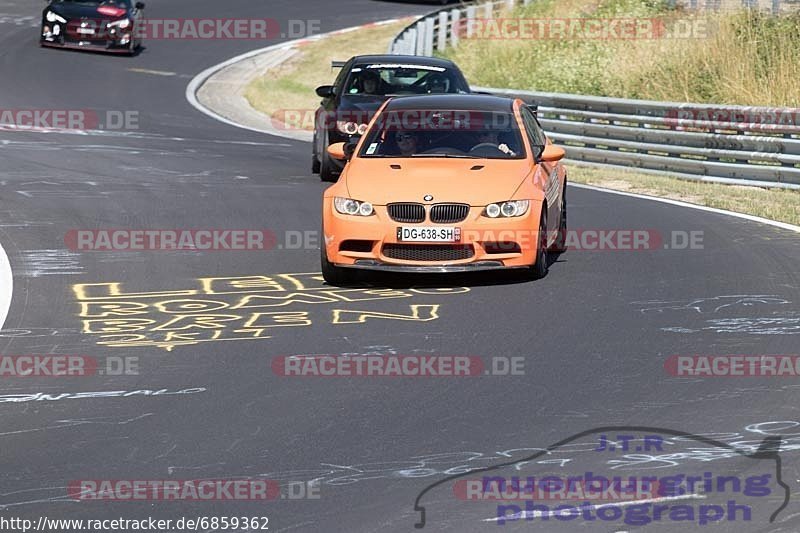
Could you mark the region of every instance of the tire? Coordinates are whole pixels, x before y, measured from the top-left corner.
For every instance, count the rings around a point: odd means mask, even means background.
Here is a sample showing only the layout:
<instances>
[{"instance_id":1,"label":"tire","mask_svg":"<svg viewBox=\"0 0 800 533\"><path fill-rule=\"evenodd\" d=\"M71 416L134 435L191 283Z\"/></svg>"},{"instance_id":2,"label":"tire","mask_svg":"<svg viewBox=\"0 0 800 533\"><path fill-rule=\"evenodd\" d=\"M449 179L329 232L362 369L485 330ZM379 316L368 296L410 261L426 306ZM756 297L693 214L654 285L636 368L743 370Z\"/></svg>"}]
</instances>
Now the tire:
<instances>
[{"instance_id":1,"label":"tire","mask_svg":"<svg viewBox=\"0 0 800 533\"><path fill-rule=\"evenodd\" d=\"M312 163L311 170L312 174L320 174L321 166L320 161L316 152L317 140L318 139L315 132L312 143Z\"/></svg>"},{"instance_id":2,"label":"tire","mask_svg":"<svg viewBox=\"0 0 800 533\"><path fill-rule=\"evenodd\" d=\"M329 155L325 154L322 156L322 160L320 164L320 168L319 172L321 181L326 182L336 182L338 178L338 173L336 173L334 169L334 165L331 161Z\"/></svg>"},{"instance_id":3,"label":"tire","mask_svg":"<svg viewBox=\"0 0 800 533\"><path fill-rule=\"evenodd\" d=\"M561 254L567 251L566 245L567 231L568 228L567 223L567 209L566 186L566 180L562 194L562 208L560 218L558 234L556 239L551 249L551 251L557 254Z\"/></svg>"},{"instance_id":4,"label":"tire","mask_svg":"<svg viewBox=\"0 0 800 533\"><path fill-rule=\"evenodd\" d=\"M321 270L323 278L328 284L336 286L352 284L356 280L355 272L347 268L337 267L328 261L324 243L320 245L321 258Z\"/></svg>"},{"instance_id":5,"label":"tire","mask_svg":"<svg viewBox=\"0 0 800 533\"><path fill-rule=\"evenodd\" d=\"M338 171L325 149L322 154L320 154L320 168L319 172L321 181L326 182L336 182L338 178ZM326 132L324 145L327 149L329 138Z\"/></svg>"},{"instance_id":6,"label":"tire","mask_svg":"<svg viewBox=\"0 0 800 533\"><path fill-rule=\"evenodd\" d=\"M535 263L531 265L529 273L531 278L535 280L542 279L547 275L549 266L548 261L548 251L546 245L547 211L543 203L541 218L540 216L539 230L537 238L536 259Z\"/></svg>"}]
</instances>

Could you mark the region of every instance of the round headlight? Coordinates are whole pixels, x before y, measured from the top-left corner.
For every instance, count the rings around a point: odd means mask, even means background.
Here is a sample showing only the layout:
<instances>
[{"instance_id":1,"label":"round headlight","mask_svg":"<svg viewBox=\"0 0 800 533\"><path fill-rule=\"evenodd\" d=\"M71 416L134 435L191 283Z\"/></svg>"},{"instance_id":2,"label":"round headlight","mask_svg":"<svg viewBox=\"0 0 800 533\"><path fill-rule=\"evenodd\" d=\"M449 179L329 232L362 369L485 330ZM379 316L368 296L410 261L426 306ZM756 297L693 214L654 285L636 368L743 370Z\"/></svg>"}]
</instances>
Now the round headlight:
<instances>
[{"instance_id":1,"label":"round headlight","mask_svg":"<svg viewBox=\"0 0 800 533\"><path fill-rule=\"evenodd\" d=\"M368 202L362 202L359 209L359 214L363 216L370 216L373 212L373 205Z\"/></svg>"},{"instance_id":2,"label":"round headlight","mask_svg":"<svg viewBox=\"0 0 800 533\"><path fill-rule=\"evenodd\" d=\"M488 217L493 218L497 218L500 214L501 210L499 206L496 204L489 204L486 208L486 213Z\"/></svg>"},{"instance_id":3,"label":"round headlight","mask_svg":"<svg viewBox=\"0 0 800 533\"><path fill-rule=\"evenodd\" d=\"M120 21L118 25L119 28L122 29L128 28L130 25L130 21L129 19L125 19L121 21Z\"/></svg>"},{"instance_id":4,"label":"round headlight","mask_svg":"<svg viewBox=\"0 0 800 533\"><path fill-rule=\"evenodd\" d=\"M368 125L366 124L360 124L359 126L358 124L357 132L359 135L363 135L367 130Z\"/></svg>"},{"instance_id":5,"label":"round headlight","mask_svg":"<svg viewBox=\"0 0 800 533\"><path fill-rule=\"evenodd\" d=\"M359 205L357 201L348 198L344 205L344 209L347 214L356 215L359 211Z\"/></svg>"},{"instance_id":6,"label":"round headlight","mask_svg":"<svg viewBox=\"0 0 800 533\"><path fill-rule=\"evenodd\" d=\"M342 133L350 135L355 135L358 131L358 126L356 123L348 121L337 121L337 129Z\"/></svg>"},{"instance_id":7,"label":"round headlight","mask_svg":"<svg viewBox=\"0 0 800 533\"><path fill-rule=\"evenodd\" d=\"M513 202L506 202L502 204L501 209L503 216L508 217L512 217L516 214L517 210L516 204Z\"/></svg>"}]
</instances>

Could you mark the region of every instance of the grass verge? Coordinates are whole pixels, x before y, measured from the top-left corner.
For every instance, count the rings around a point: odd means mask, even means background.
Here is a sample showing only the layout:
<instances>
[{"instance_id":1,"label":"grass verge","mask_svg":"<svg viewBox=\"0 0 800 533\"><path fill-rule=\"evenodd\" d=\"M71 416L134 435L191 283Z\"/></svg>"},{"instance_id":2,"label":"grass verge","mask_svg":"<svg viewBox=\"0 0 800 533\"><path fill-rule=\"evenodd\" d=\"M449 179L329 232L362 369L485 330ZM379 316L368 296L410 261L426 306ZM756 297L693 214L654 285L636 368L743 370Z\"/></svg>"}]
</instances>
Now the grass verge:
<instances>
[{"instance_id":1,"label":"grass verge","mask_svg":"<svg viewBox=\"0 0 800 533\"><path fill-rule=\"evenodd\" d=\"M584 167L574 165L569 168L569 178L571 182L587 184L610 189L679 200L694 204L758 216L800 226L800 191L779 189L766 189L755 187L699 182L622 170Z\"/></svg>"},{"instance_id":2,"label":"grass verge","mask_svg":"<svg viewBox=\"0 0 800 533\"><path fill-rule=\"evenodd\" d=\"M318 107L320 98L315 94L315 88L321 85L332 84L339 71L331 68L331 60L346 60L355 55L385 53L392 38L404 28L411 19L400 22L357 30L335 35L303 45L297 55L276 69L272 69L262 76L254 80L245 90L245 96L253 108L279 121L292 120L287 126L313 131L313 112Z\"/></svg>"},{"instance_id":3,"label":"grass verge","mask_svg":"<svg viewBox=\"0 0 800 533\"><path fill-rule=\"evenodd\" d=\"M447 50L446 56L458 63L472 84L484 86L629 98L706 103L797 107L800 103L797 81L800 75L800 14L796 11L777 16L754 10L733 10L735 2L718 13L710 11L696 13L670 8L668 0L538 0L502 16L507 19L527 19L538 22L549 18L576 24L569 30L514 31L513 27L481 23L471 37L462 37L458 48ZM580 19L619 19L652 24L663 31L640 32L636 38L622 38L619 33L600 34L588 32L590 26L578 23Z\"/></svg>"}]
</instances>

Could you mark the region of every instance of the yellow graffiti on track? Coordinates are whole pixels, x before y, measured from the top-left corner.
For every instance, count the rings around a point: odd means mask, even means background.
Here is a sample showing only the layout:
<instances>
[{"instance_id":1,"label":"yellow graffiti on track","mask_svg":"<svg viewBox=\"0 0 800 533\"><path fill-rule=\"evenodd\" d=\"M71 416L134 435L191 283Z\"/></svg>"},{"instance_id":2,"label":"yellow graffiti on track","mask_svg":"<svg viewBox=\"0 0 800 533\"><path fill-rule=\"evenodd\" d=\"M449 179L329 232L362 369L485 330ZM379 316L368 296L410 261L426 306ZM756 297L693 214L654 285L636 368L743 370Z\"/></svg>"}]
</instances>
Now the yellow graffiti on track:
<instances>
[{"instance_id":1,"label":"yellow graffiti on track","mask_svg":"<svg viewBox=\"0 0 800 533\"><path fill-rule=\"evenodd\" d=\"M267 276L218 277L200 278L195 288L182 290L164 290L148 292L124 292L121 282L77 284L71 286L79 304L83 333L96 336L98 344L110 347L156 347L171 351L177 346L194 345L203 342L268 339L280 328L311 326L323 313L327 324L362 324L378 320L392 320L426 322L438 319L440 304L402 304L390 311L362 308L371 304L425 297L466 293L470 288L460 287L423 289L337 288L324 285L320 273L296 273Z\"/></svg>"}]
</instances>

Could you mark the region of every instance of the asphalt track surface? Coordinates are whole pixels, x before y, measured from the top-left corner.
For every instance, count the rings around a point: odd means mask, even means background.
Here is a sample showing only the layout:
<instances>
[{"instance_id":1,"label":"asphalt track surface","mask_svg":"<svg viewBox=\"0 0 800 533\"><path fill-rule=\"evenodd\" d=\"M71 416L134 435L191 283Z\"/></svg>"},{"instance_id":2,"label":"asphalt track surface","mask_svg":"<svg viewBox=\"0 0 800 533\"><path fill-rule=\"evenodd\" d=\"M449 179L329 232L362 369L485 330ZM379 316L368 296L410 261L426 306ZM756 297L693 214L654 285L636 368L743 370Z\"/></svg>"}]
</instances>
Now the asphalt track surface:
<instances>
[{"instance_id":1,"label":"asphalt track surface","mask_svg":"<svg viewBox=\"0 0 800 533\"><path fill-rule=\"evenodd\" d=\"M41 4L4 0L0 19L0 108L135 110L140 113L139 130L122 135L0 131L0 241L9 256L15 283L9 315L0 334L0 354L46 353L138 357L139 375L76 378L2 378L0 403L0 503L3 516L38 518L269 516L270 531L414 531L416 497L428 485L470 469L506 464L573 435L606 425L667 428L756 447L767 434L788 435L781 451L783 478L794 491L798 479L798 378L672 379L662 370L665 359L674 354L797 354L800 334L800 240L797 233L720 215L579 188L569 188L570 227L653 230L669 239L672 231L703 231L703 249L645 251L571 251L561 256L543 281L529 282L510 275L370 280L377 293L363 290L284 305L229 311L242 295L269 295L264 286L216 278L269 277L283 284L281 295L332 290L312 274L319 271L319 254L313 246L267 252L69 252L64 234L74 228L265 228L277 234L319 230L322 183L309 173L309 145L260 135L213 121L194 109L183 98L186 85L202 69L258 46L272 43L151 41L138 57L128 58L38 48L36 27ZM599 436L586 436L533 461L493 472L497 475L709 472L743 475L774 470L774 463L714 452L714 446L682 438L669 442L670 460L658 454L594 453ZM270 369L273 357L292 354L406 354L524 357L524 375L467 378L281 378ZM317 482L320 498L250 503L250 501L72 501L66 496L69 481L82 479L268 479ZM420 12L428 6L362 1L148 1L148 16L165 17L270 17L280 20L320 18L322 31ZM200 341L166 347L161 329L171 317L155 306L168 300L201 299L227 302L227 312L243 316L222 335L238 342ZM110 285L78 285L117 283L124 296L101 302L145 302L148 345L107 346L100 327L86 321L78 297L109 296ZM427 530L478 531L498 528L490 519L497 509L485 503L459 501L446 483L426 493ZM797 531L799 505L793 500L772 525L766 519L782 500L778 489L768 498L756 498L753 521L722 524L720 531ZM644 528L619 522L516 522L503 527L544 531L700 530L691 523L664 520ZM253 311L304 313L310 324L234 332ZM68 397L79 392L140 391L127 397Z\"/></svg>"}]
</instances>

